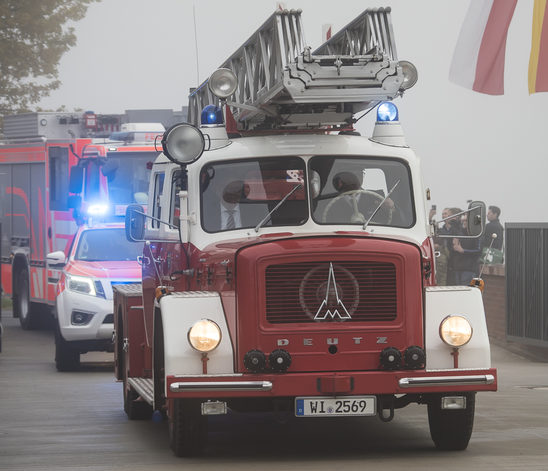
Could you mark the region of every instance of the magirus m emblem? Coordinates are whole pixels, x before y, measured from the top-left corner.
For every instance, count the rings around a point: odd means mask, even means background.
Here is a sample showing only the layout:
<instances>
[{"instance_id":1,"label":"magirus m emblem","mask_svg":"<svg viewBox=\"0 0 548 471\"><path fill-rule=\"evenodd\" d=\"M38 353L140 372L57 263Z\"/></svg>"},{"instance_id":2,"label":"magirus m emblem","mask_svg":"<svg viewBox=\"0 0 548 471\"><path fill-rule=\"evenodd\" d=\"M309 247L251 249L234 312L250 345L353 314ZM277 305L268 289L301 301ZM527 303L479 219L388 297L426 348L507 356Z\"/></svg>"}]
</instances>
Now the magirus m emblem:
<instances>
[{"instance_id":1,"label":"magirus m emblem","mask_svg":"<svg viewBox=\"0 0 548 471\"><path fill-rule=\"evenodd\" d=\"M330 264L326 292L325 297L317 311L314 317L314 320L324 320L329 317L333 320L336 316L342 319L351 319L351 316L343 303L339 297L337 287L334 271L332 262Z\"/></svg>"}]
</instances>

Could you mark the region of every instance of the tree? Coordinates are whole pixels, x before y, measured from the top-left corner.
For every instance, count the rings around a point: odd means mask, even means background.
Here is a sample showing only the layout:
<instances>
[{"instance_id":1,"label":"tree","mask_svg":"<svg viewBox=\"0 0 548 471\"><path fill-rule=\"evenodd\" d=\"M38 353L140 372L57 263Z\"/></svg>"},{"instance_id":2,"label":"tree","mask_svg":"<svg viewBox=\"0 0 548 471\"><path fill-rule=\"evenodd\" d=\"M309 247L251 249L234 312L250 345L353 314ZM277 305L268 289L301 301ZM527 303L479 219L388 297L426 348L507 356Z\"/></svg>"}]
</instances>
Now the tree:
<instances>
[{"instance_id":1,"label":"tree","mask_svg":"<svg viewBox=\"0 0 548 471\"><path fill-rule=\"evenodd\" d=\"M30 106L35 104L61 85L58 79L58 64L63 54L77 43L73 27L65 25L68 21L76 21L84 17L89 4L98 0L0 0L0 74L0 120L3 115L29 110Z\"/></svg>"}]
</instances>

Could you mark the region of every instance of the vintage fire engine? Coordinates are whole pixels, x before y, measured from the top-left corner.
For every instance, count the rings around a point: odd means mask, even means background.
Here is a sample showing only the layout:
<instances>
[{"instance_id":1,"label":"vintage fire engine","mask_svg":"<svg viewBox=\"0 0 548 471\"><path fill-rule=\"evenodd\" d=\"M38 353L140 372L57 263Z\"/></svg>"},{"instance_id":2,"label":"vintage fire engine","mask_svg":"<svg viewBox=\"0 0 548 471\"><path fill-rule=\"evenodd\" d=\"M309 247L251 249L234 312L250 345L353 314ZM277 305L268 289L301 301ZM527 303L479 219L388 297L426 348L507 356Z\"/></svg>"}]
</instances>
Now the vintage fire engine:
<instances>
[{"instance_id":1,"label":"vintage fire engine","mask_svg":"<svg viewBox=\"0 0 548 471\"><path fill-rule=\"evenodd\" d=\"M121 123L120 115L100 115L92 113L64 113L40 112L8 116L4 118L5 141L0 142L0 220L2 224L1 265L4 292L12 296L15 314L24 329L30 328L55 305L56 285L61 271L47 266L46 257L49 252L62 251L68 254L69 246L79 225L93 220L123 220L127 205L145 201L151 165L159 153L154 146L155 137L163 135L164 127L159 123Z\"/></svg>"},{"instance_id":2,"label":"vintage fire engine","mask_svg":"<svg viewBox=\"0 0 548 471\"><path fill-rule=\"evenodd\" d=\"M438 449L466 449L472 431L476 391L496 391L497 375L490 362L490 351L480 287L472 286L437 287L434 280L435 256L431 238L435 232L426 212L427 192L423 186L418 158L406 144L393 100L415 83L417 75L412 63L397 60L389 9L367 10L313 53L304 43L300 11L275 12L190 98L190 121L168 129L162 141L164 151L153 164L147 214L137 205L127 208L126 233L130 240L145 242L142 260L142 285L115 287L116 379L123 381L124 406L130 420L164 414L168 419L171 448L178 457L197 452L205 442L208 416L233 411L287 410L299 417L379 416L384 422L393 419L394 411L411 403L427 404L431 435ZM378 119L371 137L361 137L352 127L359 114L376 107ZM473 202L467 212L470 238L479 236L483 230L484 203Z\"/></svg>"}]
</instances>

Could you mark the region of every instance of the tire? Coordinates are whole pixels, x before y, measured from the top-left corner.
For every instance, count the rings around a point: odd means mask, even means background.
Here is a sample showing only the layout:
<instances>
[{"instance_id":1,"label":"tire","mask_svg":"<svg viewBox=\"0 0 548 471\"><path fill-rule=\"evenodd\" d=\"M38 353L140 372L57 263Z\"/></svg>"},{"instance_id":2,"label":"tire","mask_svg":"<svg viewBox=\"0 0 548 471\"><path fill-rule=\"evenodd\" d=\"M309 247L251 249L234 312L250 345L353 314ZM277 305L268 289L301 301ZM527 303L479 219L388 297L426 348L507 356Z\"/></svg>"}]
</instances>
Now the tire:
<instances>
[{"instance_id":1,"label":"tire","mask_svg":"<svg viewBox=\"0 0 548 471\"><path fill-rule=\"evenodd\" d=\"M34 310L30 301L29 276L28 270L25 268L19 272L18 276L17 276L16 291L14 298L14 311L15 317L18 317L20 322L21 327L25 330L30 330L36 327L36 318Z\"/></svg>"},{"instance_id":2,"label":"tire","mask_svg":"<svg viewBox=\"0 0 548 471\"><path fill-rule=\"evenodd\" d=\"M55 330L55 362L57 371L61 372L74 371L79 369L80 365L80 352L76 349L70 346L69 342L64 339L61 334L58 325Z\"/></svg>"},{"instance_id":3,"label":"tire","mask_svg":"<svg viewBox=\"0 0 548 471\"><path fill-rule=\"evenodd\" d=\"M126 377L124 380L123 392L124 398L124 408L129 420L147 420L151 418L152 414L152 407L145 400L139 400L139 395L127 383Z\"/></svg>"},{"instance_id":4,"label":"tire","mask_svg":"<svg viewBox=\"0 0 548 471\"><path fill-rule=\"evenodd\" d=\"M200 404L200 400L188 399L174 399L171 403L173 406L168 415L169 432L170 446L176 456L181 457L191 456L199 454L203 449L207 440L207 417L201 415Z\"/></svg>"},{"instance_id":5,"label":"tire","mask_svg":"<svg viewBox=\"0 0 548 471\"><path fill-rule=\"evenodd\" d=\"M445 409L441 409L441 395L435 395L428 404L428 415L431 437L437 449L451 451L459 451L467 448L472 433L475 409L475 398L476 392L464 393L466 400L466 409L451 410Z\"/></svg>"}]
</instances>

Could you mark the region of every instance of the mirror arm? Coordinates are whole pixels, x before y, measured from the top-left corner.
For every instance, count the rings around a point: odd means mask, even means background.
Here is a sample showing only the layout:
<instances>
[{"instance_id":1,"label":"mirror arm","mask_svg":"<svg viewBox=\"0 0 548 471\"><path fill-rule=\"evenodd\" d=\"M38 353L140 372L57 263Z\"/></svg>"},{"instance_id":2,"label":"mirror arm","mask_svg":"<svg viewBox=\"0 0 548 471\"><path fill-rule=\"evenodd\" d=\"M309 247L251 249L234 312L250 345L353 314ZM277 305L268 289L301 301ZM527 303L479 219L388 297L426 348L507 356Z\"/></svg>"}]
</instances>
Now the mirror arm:
<instances>
[{"instance_id":1,"label":"mirror arm","mask_svg":"<svg viewBox=\"0 0 548 471\"><path fill-rule=\"evenodd\" d=\"M173 229L178 229L177 226L174 225L170 223L154 217L146 214L140 211L133 210L132 212L138 214L139 214L145 217L153 220L159 223L164 224L168 226Z\"/></svg>"},{"instance_id":2,"label":"mirror arm","mask_svg":"<svg viewBox=\"0 0 548 471\"><path fill-rule=\"evenodd\" d=\"M442 219L438 221L433 220L432 223L433 224L437 225L448 220L453 219L464 214L466 214L476 209L481 208L481 206L474 206L476 207L469 208L465 210L450 216L448 218Z\"/></svg>"}]
</instances>

